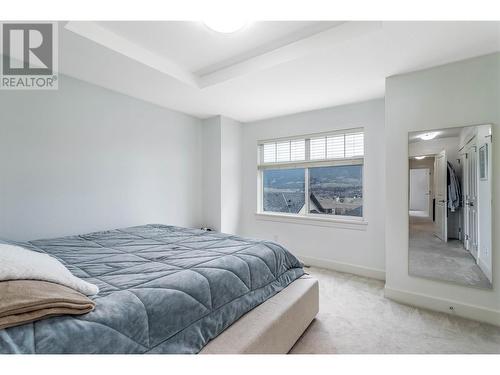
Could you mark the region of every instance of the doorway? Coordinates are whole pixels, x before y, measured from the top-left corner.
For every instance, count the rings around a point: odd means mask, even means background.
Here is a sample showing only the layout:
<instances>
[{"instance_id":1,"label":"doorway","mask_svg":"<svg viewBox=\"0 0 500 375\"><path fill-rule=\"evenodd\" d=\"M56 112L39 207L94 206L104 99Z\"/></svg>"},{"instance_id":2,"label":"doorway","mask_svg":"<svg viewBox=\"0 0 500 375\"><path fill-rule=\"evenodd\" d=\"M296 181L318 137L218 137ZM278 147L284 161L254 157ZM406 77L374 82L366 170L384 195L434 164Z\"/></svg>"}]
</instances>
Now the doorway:
<instances>
[{"instance_id":1,"label":"doorway","mask_svg":"<svg viewBox=\"0 0 500 375\"><path fill-rule=\"evenodd\" d=\"M410 210L412 216L429 217L430 215L429 209L430 207L430 168L419 168L417 169L410 169Z\"/></svg>"}]
</instances>

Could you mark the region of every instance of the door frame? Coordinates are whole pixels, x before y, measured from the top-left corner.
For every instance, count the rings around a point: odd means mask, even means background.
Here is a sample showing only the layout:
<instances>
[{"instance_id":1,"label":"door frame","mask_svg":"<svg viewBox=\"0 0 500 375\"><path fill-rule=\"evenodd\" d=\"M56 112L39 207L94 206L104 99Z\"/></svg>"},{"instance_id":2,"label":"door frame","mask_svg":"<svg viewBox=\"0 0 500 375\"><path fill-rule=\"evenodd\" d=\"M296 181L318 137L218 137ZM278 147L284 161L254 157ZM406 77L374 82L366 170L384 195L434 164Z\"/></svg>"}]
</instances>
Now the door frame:
<instances>
[{"instance_id":1,"label":"door frame","mask_svg":"<svg viewBox=\"0 0 500 375\"><path fill-rule=\"evenodd\" d=\"M435 207L435 213L434 232L435 236L442 240L444 242L448 242L448 227L447 190L447 157L446 150L443 149L442 151L435 155L434 172L434 185ZM442 157L444 161L444 171L440 171L437 164ZM443 192L438 188L440 181L443 185ZM441 223L438 222L438 217L441 217Z\"/></svg>"}]
</instances>

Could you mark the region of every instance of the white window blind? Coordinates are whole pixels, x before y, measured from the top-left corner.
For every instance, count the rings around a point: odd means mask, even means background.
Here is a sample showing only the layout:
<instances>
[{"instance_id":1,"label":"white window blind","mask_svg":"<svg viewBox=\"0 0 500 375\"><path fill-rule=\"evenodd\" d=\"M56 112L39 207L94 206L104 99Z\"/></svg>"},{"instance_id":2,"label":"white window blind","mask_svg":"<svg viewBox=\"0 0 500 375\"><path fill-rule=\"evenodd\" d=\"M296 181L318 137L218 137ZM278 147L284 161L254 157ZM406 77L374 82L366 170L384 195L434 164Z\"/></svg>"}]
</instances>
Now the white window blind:
<instances>
[{"instance_id":1,"label":"white window blind","mask_svg":"<svg viewBox=\"0 0 500 375\"><path fill-rule=\"evenodd\" d=\"M325 159L326 157L326 137L321 137L319 138L311 138L310 141L310 159L313 160L318 160Z\"/></svg>"},{"instance_id":2,"label":"white window blind","mask_svg":"<svg viewBox=\"0 0 500 375\"><path fill-rule=\"evenodd\" d=\"M260 164L287 163L309 161L318 161L362 158L364 155L364 134L362 130L357 129L355 130L322 135L313 135L299 139L282 140L272 141L267 141L259 145L261 155Z\"/></svg>"},{"instance_id":3,"label":"white window blind","mask_svg":"<svg viewBox=\"0 0 500 375\"><path fill-rule=\"evenodd\" d=\"M267 143L263 145L263 162L266 163L271 163L276 162L276 143Z\"/></svg>"},{"instance_id":4,"label":"white window blind","mask_svg":"<svg viewBox=\"0 0 500 375\"><path fill-rule=\"evenodd\" d=\"M361 132L357 133L345 134L345 158L349 158L357 156L364 156L364 134Z\"/></svg>"},{"instance_id":5,"label":"white window blind","mask_svg":"<svg viewBox=\"0 0 500 375\"><path fill-rule=\"evenodd\" d=\"M311 138L310 143L310 150L311 160L338 159L361 157L364 155L364 132L357 132L353 133L338 134L330 136Z\"/></svg>"},{"instance_id":6,"label":"white window blind","mask_svg":"<svg viewBox=\"0 0 500 375\"><path fill-rule=\"evenodd\" d=\"M290 157L290 161L301 161L305 160L305 139L300 139L298 140L293 140L290 142L291 148Z\"/></svg>"},{"instance_id":7,"label":"white window blind","mask_svg":"<svg viewBox=\"0 0 500 375\"><path fill-rule=\"evenodd\" d=\"M290 161L290 141L286 141L288 142L280 142L276 143L276 148L277 152L276 161L279 162L286 162Z\"/></svg>"},{"instance_id":8,"label":"white window blind","mask_svg":"<svg viewBox=\"0 0 500 375\"><path fill-rule=\"evenodd\" d=\"M305 139L295 139L297 140L292 140L273 142L265 143L262 145L263 149L263 163L278 163L296 161L305 161Z\"/></svg>"},{"instance_id":9,"label":"white window blind","mask_svg":"<svg viewBox=\"0 0 500 375\"><path fill-rule=\"evenodd\" d=\"M326 137L327 156L325 156L329 159L335 159L344 158L345 156L344 148L345 146L345 136L343 135L336 135L334 136Z\"/></svg>"}]
</instances>

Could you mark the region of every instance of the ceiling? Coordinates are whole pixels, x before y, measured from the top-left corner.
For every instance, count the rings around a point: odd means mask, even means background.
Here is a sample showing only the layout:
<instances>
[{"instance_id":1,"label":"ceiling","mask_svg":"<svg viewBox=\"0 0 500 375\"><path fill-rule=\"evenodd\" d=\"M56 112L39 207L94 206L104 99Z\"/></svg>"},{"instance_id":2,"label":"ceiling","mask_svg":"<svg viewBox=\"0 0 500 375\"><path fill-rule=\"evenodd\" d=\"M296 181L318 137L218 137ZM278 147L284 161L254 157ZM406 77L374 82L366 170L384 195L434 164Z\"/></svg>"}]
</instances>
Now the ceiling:
<instances>
[{"instance_id":1,"label":"ceiling","mask_svg":"<svg viewBox=\"0 0 500 375\"><path fill-rule=\"evenodd\" d=\"M172 60L192 73L202 75L250 58L327 29L341 23L339 22L290 21L278 22L263 22L248 25L242 30L233 34L226 34L215 32L200 22L184 21L172 21L168 22L154 21L141 21L137 22L96 22L100 25L132 42L145 47L161 56Z\"/></svg>"},{"instance_id":2,"label":"ceiling","mask_svg":"<svg viewBox=\"0 0 500 375\"><path fill-rule=\"evenodd\" d=\"M426 22L322 21L276 21L254 22L234 34L220 34L208 29L202 22L158 21L74 22L60 23L59 38L59 72L103 87L204 119L219 114L245 122L337 105L383 97L386 77L486 54L500 50L500 22Z\"/></svg>"},{"instance_id":3,"label":"ceiling","mask_svg":"<svg viewBox=\"0 0 500 375\"><path fill-rule=\"evenodd\" d=\"M437 133L434 139L448 138L452 138L459 137L461 133L465 128L463 127L454 127L450 128L425 131L413 132L409 133L409 143L422 142L427 142L418 137L422 135L428 133L432 133L436 132Z\"/></svg>"}]
</instances>

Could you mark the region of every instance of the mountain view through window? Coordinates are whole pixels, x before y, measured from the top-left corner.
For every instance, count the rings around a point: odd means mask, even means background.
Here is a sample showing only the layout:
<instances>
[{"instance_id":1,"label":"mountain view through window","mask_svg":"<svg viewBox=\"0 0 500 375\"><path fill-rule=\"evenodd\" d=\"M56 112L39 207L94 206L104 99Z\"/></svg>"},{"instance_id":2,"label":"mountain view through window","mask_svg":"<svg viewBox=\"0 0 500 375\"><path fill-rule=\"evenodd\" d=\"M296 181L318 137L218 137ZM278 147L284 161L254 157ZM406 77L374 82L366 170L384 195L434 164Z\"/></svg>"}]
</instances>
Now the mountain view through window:
<instances>
[{"instance_id":1,"label":"mountain view through window","mask_svg":"<svg viewBox=\"0 0 500 375\"><path fill-rule=\"evenodd\" d=\"M363 198L362 175L362 165L351 165L349 166L341 166L319 167L309 169L309 213L349 216L362 216L362 202Z\"/></svg>"},{"instance_id":2,"label":"mountain view through window","mask_svg":"<svg viewBox=\"0 0 500 375\"><path fill-rule=\"evenodd\" d=\"M321 214L363 217L362 202L363 198L362 175L363 165L350 165L346 166L309 167L309 214ZM290 213L294 214L305 213L305 168L294 168L292 169L275 169L263 171L263 210L269 212Z\"/></svg>"},{"instance_id":3,"label":"mountain view through window","mask_svg":"<svg viewBox=\"0 0 500 375\"><path fill-rule=\"evenodd\" d=\"M297 168L293 169L287 169L265 170L263 173L263 210L266 211L288 213L298 213L303 209L305 201L305 172L304 168Z\"/></svg>"}]
</instances>

